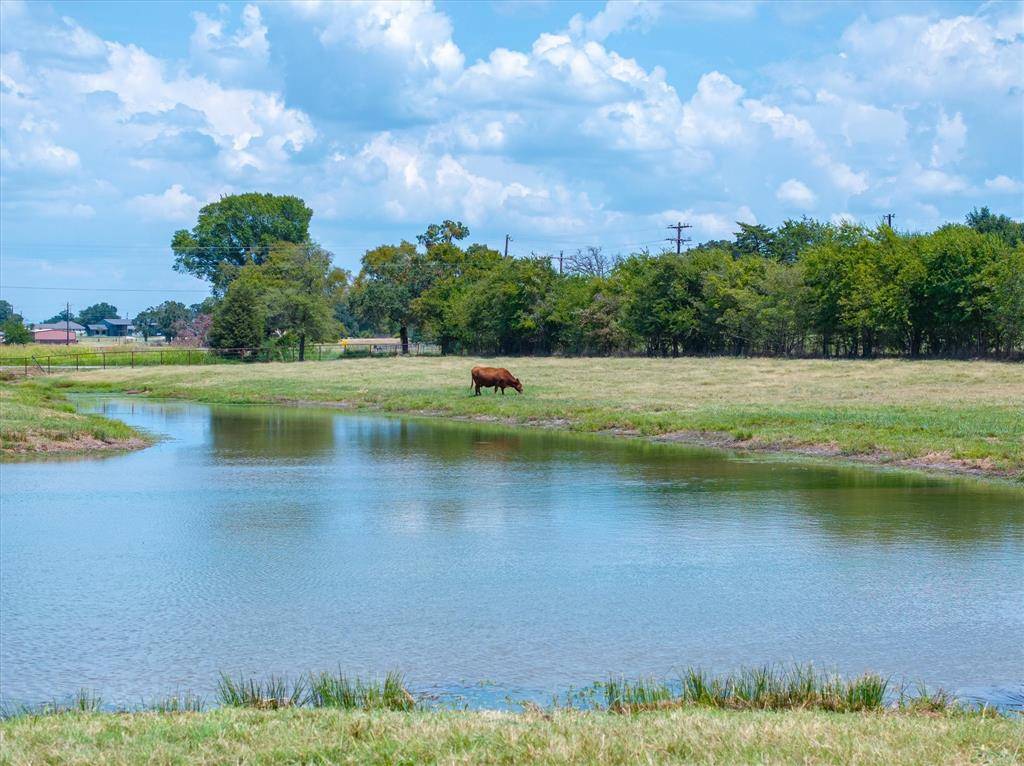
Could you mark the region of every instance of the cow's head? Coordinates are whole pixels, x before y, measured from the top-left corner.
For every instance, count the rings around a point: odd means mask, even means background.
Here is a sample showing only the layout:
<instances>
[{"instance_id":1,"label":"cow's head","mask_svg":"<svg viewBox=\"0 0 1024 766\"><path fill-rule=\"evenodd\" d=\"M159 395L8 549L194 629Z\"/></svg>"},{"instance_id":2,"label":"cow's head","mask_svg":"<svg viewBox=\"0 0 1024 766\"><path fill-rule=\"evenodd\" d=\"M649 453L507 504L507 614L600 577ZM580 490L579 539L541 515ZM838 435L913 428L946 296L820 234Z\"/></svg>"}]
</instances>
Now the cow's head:
<instances>
[{"instance_id":1,"label":"cow's head","mask_svg":"<svg viewBox=\"0 0 1024 766\"><path fill-rule=\"evenodd\" d=\"M513 387L519 394L523 394L523 386L518 378L513 378Z\"/></svg>"}]
</instances>

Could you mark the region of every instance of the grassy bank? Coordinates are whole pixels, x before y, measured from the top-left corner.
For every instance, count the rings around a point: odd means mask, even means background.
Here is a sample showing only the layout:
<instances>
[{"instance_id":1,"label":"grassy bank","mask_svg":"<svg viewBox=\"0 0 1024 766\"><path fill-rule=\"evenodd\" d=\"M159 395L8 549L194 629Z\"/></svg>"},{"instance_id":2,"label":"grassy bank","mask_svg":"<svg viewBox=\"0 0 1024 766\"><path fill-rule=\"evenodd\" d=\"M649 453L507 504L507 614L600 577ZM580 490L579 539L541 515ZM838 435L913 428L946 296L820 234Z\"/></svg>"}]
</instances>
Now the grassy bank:
<instances>
[{"instance_id":1,"label":"grassy bank","mask_svg":"<svg viewBox=\"0 0 1024 766\"><path fill-rule=\"evenodd\" d=\"M0 723L0 763L16 766L31 764L76 764L371 763L392 764L467 763L624 764L647 763L745 764L1019 764L1024 756L1024 724L1004 718L957 714L929 716L887 713L842 714L813 711L772 712L683 709L626 715L566 710L517 714L481 712L414 712L287 709L272 711L226 708L203 713L140 713L132 714L76 713L20 717Z\"/></svg>"},{"instance_id":2,"label":"grassy bank","mask_svg":"<svg viewBox=\"0 0 1024 766\"><path fill-rule=\"evenodd\" d=\"M735 448L790 451L940 471L1024 479L1024 367L1018 364L936 361L838 361L718 358L648 359L582 359L524 358L487 360L488 364L508 367L524 381L525 394L470 396L469 369L481 360L454 357L422 358L365 358L326 363L274 364L194 368L170 367L87 371L50 382L83 390L140 391L150 395L216 402L287 402L320 403L388 411L475 418L590 431L608 431Z\"/></svg>"},{"instance_id":3,"label":"grassy bank","mask_svg":"<svg viewBox=\"0 0 1024 766\"><path fill-rule=\"evenodd\" d=\"M74 407L61 392L32 381L17 382L0 382L0 454L7 457L29 454L52 453L90 453L100 450L118 450L140 448L152 442L151 438L122 423L99 416L76 413Z\"/></svg>"}]
</instances>

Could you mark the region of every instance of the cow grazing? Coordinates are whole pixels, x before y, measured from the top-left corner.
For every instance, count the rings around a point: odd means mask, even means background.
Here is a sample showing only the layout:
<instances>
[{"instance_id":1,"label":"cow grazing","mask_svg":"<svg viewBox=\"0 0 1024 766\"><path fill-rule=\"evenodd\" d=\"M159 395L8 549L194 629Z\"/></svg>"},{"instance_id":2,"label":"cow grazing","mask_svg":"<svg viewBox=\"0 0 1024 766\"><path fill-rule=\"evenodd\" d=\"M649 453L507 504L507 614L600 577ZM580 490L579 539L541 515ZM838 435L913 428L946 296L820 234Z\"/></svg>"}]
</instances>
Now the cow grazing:
<instances>
[{"instance_id":1,"label":"cow grazing","mask_svg":"<svg viewBox=\"0 0 1024 766\"><path fill-rule=\"evenodd\" d=\"M475 388L475 395L480 396L480 389L489 387L494 388L496 393L500 387L503 396L506 387L512 388L521 394L523 390L522 383L505 368L477 366L471 370L471 388Z\"/></svg>"}]
</instances>

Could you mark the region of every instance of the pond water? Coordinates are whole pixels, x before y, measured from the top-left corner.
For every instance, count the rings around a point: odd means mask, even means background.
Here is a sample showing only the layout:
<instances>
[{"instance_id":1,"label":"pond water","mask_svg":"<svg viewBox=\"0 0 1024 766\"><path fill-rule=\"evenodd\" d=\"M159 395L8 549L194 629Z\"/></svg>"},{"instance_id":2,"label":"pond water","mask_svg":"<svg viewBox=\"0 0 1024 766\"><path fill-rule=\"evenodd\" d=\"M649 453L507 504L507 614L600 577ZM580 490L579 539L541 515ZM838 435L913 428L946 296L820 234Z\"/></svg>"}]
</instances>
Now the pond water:
<instances>
[{"instance_id":1,"label":"pond water","mask_svg":"<svg viewBox=\"0 0 1024 766\"><path fill-rule=\"evenodd\" d=\"M668 678L688 664L722 672L753 664L800 661L851 674L871 670L1006 705L1024 698L1024 491L884 472L756 459L670 445L446 422L359 416L322 410L206 405L87 397L80 404L167 437L152 449L113 457L3 464L0 521L0 697L9 704L52 700L87 686L114 704L134 704L177 689L209 694L220 672L260 675L338 669L369 676L400 668L413 688L479 706L498 706L506 695L548 701L553 693L619 674Z\"/></svg>"}]
</instances>

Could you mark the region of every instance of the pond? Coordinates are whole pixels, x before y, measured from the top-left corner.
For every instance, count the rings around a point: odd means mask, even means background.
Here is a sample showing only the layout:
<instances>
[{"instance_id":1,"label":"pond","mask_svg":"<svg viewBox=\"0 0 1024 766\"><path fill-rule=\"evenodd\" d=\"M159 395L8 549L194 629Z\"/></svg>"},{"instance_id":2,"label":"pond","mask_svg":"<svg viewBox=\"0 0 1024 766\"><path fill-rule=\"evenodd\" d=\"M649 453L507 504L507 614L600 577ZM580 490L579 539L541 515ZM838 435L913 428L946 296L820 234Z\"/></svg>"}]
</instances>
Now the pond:
<instances>
[{"instance_id":1,"label":"pond","mask_svg":"<svg viewBox=\"0 0 1024 766\"><path fill-rule=\"evenodd\" d=\"M112 457L3 464L0 521L0 697L8 704L52 700L89 687L111 704L133 704L186 688L209 696L220 671L261 676L338 669L369 676L400 668L413 689L475 706L500 706L506 695L548 701L554 693L615 675L669 677L690 664L721 673L752 664L806 662L851 675L870 670L1005 705L1024 700L1024 491L882 471L742 457L668 444L452 422L353 415L327 410L229 406L93 397L79 404L167 437L151 449Z\"/></svg>"}]
</instances>

